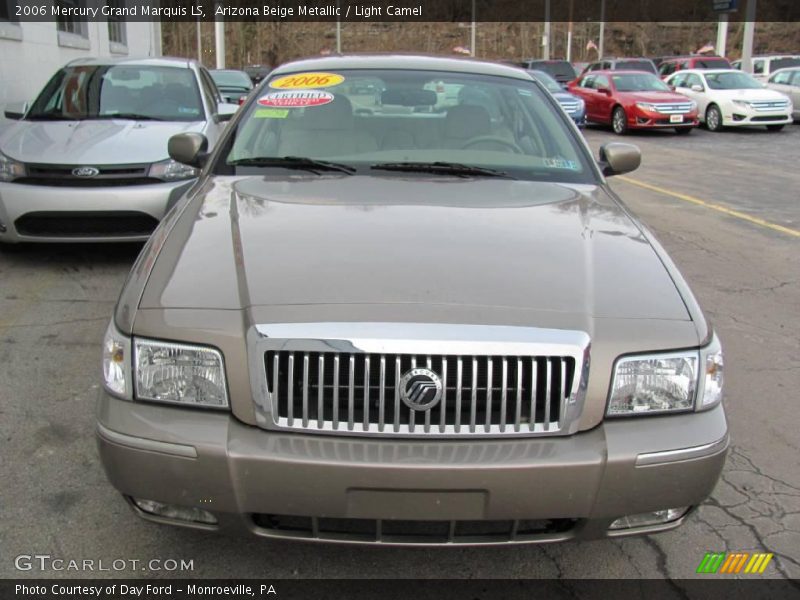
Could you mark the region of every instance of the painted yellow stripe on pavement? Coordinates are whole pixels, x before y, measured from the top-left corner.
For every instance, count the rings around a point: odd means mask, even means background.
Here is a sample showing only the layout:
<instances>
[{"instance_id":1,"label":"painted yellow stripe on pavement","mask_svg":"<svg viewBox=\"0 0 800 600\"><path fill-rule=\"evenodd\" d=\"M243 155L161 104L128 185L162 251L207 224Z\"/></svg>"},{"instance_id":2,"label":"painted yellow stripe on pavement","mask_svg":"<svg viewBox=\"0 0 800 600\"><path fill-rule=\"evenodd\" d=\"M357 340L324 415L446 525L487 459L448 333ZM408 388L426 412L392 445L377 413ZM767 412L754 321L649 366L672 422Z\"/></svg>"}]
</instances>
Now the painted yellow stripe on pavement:
<instances>
[{"instance_id":1,"label":"painted yellow stripe on pavement","mask_svg":"<svg viewBox=\"0 0 800 600\"><path fill-rule=\"evenodd\" d=\"M733 217L741 219L754 224L796 237L800 237L800 230L795 229L767 221L763 219L738 211L716 203L705 201L701 199L637 180L624 176L617 176L616 179L624 181L630 184L666 195L720 212Z\"/></svg>"}]
</instances>

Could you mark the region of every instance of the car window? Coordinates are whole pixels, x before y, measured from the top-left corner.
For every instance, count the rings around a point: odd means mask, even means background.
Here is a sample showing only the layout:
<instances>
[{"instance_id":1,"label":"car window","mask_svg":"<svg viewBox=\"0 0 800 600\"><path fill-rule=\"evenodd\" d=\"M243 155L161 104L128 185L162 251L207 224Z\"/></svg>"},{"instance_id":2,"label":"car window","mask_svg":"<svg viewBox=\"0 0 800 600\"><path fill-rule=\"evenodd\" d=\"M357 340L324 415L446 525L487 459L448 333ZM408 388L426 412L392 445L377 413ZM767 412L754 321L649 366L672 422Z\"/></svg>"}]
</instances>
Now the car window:
<instances>
[{"instance_id":1,"label":"car window","mask_svg":"<svg viewBox=\"0 0 800 600\"><path fill-rule=\"evenodd\" d=\"M628 70L647 71L655 74L656 72L652 62L648 60L621 60L616 63L614 70Z\"/></svg>"},{"instance_id":2,"label":"car window","mask_svg":"<svg viewBox=\"0 0 800 600\"><path fill-rule=\"evenodd\" d=\"M199 70L202 88L207 96L210 108L213 113L217 113L217 105L222 102L221 95L216 85L208 72L205 68L200 68Z\"/></svg>"},{"instance_id":3,"label":"car window","mask_svg":"<svg viewBox=\"0 0 800 600\"><path fill-rule=\"evenodd\" d=\"M594 85L594 89L609 89L610 85L608 77L604 75L598 75L595 80Z\"/></svg>"},{"instance_id":4,"label":"car window","mask_svg":"<svg viewBox=\"0 0 800 600\"><path fill-rule=\"evenodd\" d=\"M48 83L34 102L27 116L32 119L67 119L72 120L114 118L130 118L175 121L198 121L204 119L204 113L196 78L189 68L122 64L118 65L86 65L66 67L58 71Z\"/></svg>"},{"instance_id":5,"label":"car window","mask_svg":"<svg viewBox=\"0 0 800 600\"><path fill-rule=\"evenodd\" d=\"M623 92L646 91L669 91L669 87L655 75L648 73L624 73L614 74L611 78L617 91Z\"/></svg>"},{"instance_id":6,"label":"car window","mask_svg":"<svg viewBox=\"0 0 800 600\"><path fill-rule=\"evenodd\" d=\"M800 70L796 71L795 70L791 81L792 85L796 86L800 86Z\"/></svg>"},{"instance_id":7,"label":"car window","mask_svg":"<svg viewBox=\"0 0 800 600\"><path fill-rule=\"evenodd\" d=\"M374 173L370 167L383 163L432 162L451 162L503 171L518 178L534 180L595 181L594 169L564 113L540 87L531 80L465 73L387 69L355 69L324 73L301 73L272 77L252 101L228 137L214 167L219 174L260 171L253 163L269 158L289 156L328 160L353 166L360 173Z\"/></svg>"},{"instance_id":8,"label":"car window","mask_svg":"<svg viewBox=\"0 0 800 600\"><path fill-rule=\"evenodd\" d=\"M687 75L686 79L685 86L690 88L695 85L699 85L704 88L702 81L699 75L692 73Z\"/></svg>"},{"instance_id":9,"label":"car window","mask_svg":"<svg viewBox=\"0 0 800 600\"><path fill-rule=\"evenodd\" d=\"M770 79L770 83L783 84L785 85L790 83L792 73L789 71L783 71L785 72L780 72L773 75Z\"/></svg>"},{"instance_id":10,"label":"car window","mask_svg":"<svg viewBox=\"0 0 800 600\"><path fill-rule=\"evenodd\" d=\"M714 69L731 68L727 59L720 57L709 57L705 58L694 59L694 68L701 69Z\"/></svg>"},{"instance_id":11,"label":"car window","mask_svg":"<svg viewBox=\"0 0 800 600\"><path fill-rule=\"evenodd\" d=\"M785 57L783 58L778 58L770 60L770 71L773 72L780 69L797 66L800 66L800 57Z\"/></svg>"},{"instance_id":12,"label":"car window","mask_svg":"<svg viewBox=\"0 0 800 600\"><path fill-rule=\"evenodd\" d=\"M590 89L593 89L595 84L595 75L588 75L583 78L579 85L579 87Z\"/></svg>"},{"instance_id":13,"label":"car window","mask_svg":"<svg viewBox=\"0 0 800 600\"><path fill-rule=\"evenodd\" d=\"M764 71L764 61L760 60L756 61L753 61L753 72L756 74L762 74Z\"/></svg>"},{"instance_id":14,"label":"car window","mask_svg":"<svg viewBox=\"0 0 800 600\"><path fill-rule=\"evenodd\" d=\"M666 76L672 74L676 69L675 63L663 63L660 67L659 72L662 76Z\"/></svg>"},{"instance_id":15,"label":"car window","mask_svg":"<svg viewBox=\"0 0 800 600\"><path fill-rule=\"evenodd\" d=\"M686 82L686 75L679 73L673 77L669 80L672 85L677 88L680 87L686 87L685 80Z\"/></svg>"},{"instance_id":16,"label":"car window","mask_svg":"<svg viewBox=\"0 0 800 600\"><path fill-rule=\"evenodd\" d=\"M209 73L214 83L219 87L226 87L245 90L252 88L252 83L249 76L245 73L241 71L223 70L217 70L209 72Z\"/></svg>"}]
</instances>

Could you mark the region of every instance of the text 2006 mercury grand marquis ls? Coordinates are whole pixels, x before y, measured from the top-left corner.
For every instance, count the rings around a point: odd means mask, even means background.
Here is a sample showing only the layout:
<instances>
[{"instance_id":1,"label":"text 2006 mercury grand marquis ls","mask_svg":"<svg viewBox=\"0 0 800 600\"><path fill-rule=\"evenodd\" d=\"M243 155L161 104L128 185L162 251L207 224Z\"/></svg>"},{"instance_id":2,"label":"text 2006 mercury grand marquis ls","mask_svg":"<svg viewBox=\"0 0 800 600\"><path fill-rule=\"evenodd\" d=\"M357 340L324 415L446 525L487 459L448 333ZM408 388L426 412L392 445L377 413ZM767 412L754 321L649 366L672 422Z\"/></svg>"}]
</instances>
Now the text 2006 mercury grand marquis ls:
<instances>
[{"instance_id":1,"label":"text 2006 mercury grand marquis ls","mask_svg":"<svg viewBox=\"0 0 800 600\"><path fill-rule=\"evenodd\" d=\"M728 441L722 396L722 357L719 343L684 280L659 244L612 193L603 177L636 169L640 151L628 144L606 144L596 163L575 127L548 91L521 70L489 63L424 57L325 57L283 65L255 92L209 156L203 135L184 132L169 141L172 159L203 169L200 178L162 222L141 254L122 292L104 343L103 378L97 426L100 454L109 479L141 517L156 522L274 537L360 543L461 544L543 542L657 532L677 526L710 494L723 467ZM444 84L452 92L442 99L436 90Z\"/></svg>"}]
</instances>

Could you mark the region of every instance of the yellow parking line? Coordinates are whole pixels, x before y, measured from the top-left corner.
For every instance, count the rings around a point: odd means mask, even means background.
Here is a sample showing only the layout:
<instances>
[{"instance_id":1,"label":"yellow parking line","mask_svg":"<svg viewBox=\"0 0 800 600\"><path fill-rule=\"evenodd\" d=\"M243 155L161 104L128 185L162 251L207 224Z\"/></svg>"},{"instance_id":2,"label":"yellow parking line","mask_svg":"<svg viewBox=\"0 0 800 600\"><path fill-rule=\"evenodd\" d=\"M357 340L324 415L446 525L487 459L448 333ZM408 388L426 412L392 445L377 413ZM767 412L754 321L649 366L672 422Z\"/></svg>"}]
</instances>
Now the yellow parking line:
<instances>
[{"instance_id":1,"label":"yellow parking line","mask_svg":"<svg viewBox=\"0 0 800 600\"><path fill-rule=\"evenodd\" d=\"M765 220L712 202L708 202L695 197L684 194L624 176L618 176L615 178L624 181L633 185L705 207L748 222L793 236L800 237L800 230L798 230L770 222Z\"/></svg>"}]
</instances>

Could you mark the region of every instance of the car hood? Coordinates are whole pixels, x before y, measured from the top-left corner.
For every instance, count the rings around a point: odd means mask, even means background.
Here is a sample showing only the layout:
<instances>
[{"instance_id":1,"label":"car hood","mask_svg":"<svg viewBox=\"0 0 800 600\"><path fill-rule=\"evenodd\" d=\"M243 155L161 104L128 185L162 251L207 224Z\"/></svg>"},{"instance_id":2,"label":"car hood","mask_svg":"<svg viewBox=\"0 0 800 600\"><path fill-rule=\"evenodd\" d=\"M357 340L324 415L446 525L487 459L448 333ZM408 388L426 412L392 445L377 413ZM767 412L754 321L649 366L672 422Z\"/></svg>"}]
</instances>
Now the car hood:
<instances>
[{"instance_id":1,"label":"car hood","mask_svg":"<svg viewBox=\"0 0 800 600\"><path fill-rule=\"evenodd\" d=\"M760 88L756 89L717 90L711 90L711 95L719 99L729 99L727 100L740 99L750 101L765 101L788 100L787 96L780 92L765 88Z\"/></svg>"},{"instance_id":2,"label":"car hood","mask_svg":"<svg viewBox=\"0 0 800 600\"><path fill-rule=\"evenodd\" d=\"M525 309L593 317L690 321L688 311L666 267L640 228L600 186L480 179L300 175L282 179L258 177L218 177L206 181L166 237L157 242L163 244L142 296L139 308L184 308L239 309L258 306L385 305Z\"/></svg>"},{"instance_id":3,"label":"car hood","mask_svg":"<svg viewBox=\"0 0 800 600\"><path fill-rule=\"evenodd\" d=\"M566 101L571 102L581 99L579 97L571 93L565 92L551 92L554 98L556 98L560 102Z\"/></svg>"},{"instance_id":4,"label":"car hood","mask_svg":"<svg viewBox=\"0 0 800 600\"><path fill-rule=\"evenodd\" d=\"M639 92L618 92L617 95L622 99L633 102L662 103L684 103L690 101L687 97L677 93L671 92L650 92L643 91Z\"/></svg>"},{"instance_id":5,"label":"car hood","mask_svg":"<svg viewBox=\"0 0 800 600\"><path fill-rule=\"evenodd\" d=\"M106 164L130 164L154 162L168 158L167 143L170 137L178 133L203 130L204 122L169 122L111 119L107 120L61 121L34 121L22 120L14 123L0 134L0 151L17 160L30 163L75 164L101 165Z\"/></svg>"}]
</instances>

